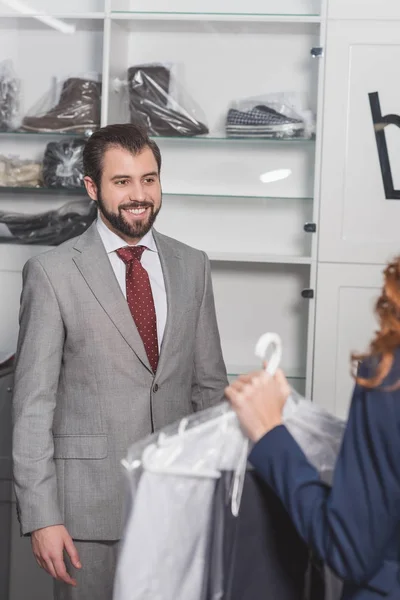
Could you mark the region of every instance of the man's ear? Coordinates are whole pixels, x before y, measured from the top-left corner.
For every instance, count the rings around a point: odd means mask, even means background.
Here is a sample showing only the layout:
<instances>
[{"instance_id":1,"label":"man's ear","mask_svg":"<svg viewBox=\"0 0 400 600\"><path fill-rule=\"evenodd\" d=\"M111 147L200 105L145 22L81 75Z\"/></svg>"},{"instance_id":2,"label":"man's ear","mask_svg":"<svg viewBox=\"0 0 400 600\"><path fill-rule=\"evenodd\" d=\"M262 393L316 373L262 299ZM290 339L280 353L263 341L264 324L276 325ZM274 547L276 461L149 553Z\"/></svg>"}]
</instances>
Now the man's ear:
<instances>
[{"instance_id":1,"label":"man's ear","mask_svg":"<svg viewBox=\"0 0 400 600\"><path fill-rule=\"evenodd\" d=\"M89 196L92 200L97 201L97 187L93 180L89 177L87 176L85 177L84 178L84 182L86 189L87 192Z\"/></svg>"}]
</instances>

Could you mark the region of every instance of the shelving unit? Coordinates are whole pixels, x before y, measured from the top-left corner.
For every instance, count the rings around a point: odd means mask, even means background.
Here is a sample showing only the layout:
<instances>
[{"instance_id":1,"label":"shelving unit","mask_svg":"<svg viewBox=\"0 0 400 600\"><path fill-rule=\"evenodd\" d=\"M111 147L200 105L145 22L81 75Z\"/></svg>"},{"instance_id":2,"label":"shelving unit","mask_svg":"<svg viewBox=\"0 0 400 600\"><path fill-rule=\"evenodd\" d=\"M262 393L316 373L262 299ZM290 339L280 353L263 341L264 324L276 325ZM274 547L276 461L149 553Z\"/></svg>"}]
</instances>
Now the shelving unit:
<instances>
[{"instance_id":1,"label":"shelving unit","mask_svg":"<svg viewBox=\"0 0 400 600\"><path fill-rule=\"evenodd\" d=\"M182 0L172 0L165 11L165 1L76 0L66 3L37 0L35 14L23 15L2 6L0 13L0 58L11 58L22 85L21 115L31 111L54 83L54 77L61 81L71 76L96 73L102 76L102 103L101 124L129 121L128 96L124 86L129 66L157 61L176 66L177 92L180 102L208 125L209 135L193 137L155 137L163 155L163 207L156 226L161 232L206 251L211 260L217 310L225 358L229 372L236 375L258 365L252 354L257 336L268 329L280 332L284 343L284 366L299 389L311 392L314 325L314 299L301 296L304 289L316 291L317 235L304 230L304 224L318 221L319 197L320 126L322 117L323 59L312 59L310 49L324 45L326 6L318 0L282 0L278 8L274 0L231 0L228 13L223 0L195 0L189 5ZM317 115L317 138L286 140L226 137L223 124L230 104L238 99L292 90L309 99L309 106ZM41 212L84 197L83 190L55 190L47 188L0 188L0 211ZM0 152L40 160L49 141L72 137L68 134L15 132L0 133ZM0 274L18 303L20 288L20 271L26 259L47 247L4 245L0 245ZM57 29L58 22L74 29L67 34ZM48 25L41 17L56 18L56 28ZM12 318L7 327L18 329Z\"/></svg>"},{"instance_id":2,"label":"shelving unit","mask_svg":"<svg viewBox=\"0 0 400 600\"><path fill-rule=\"evenodd\" d=\"M101 124L130 121L125 84L128 67L149 62L172 63L179 85L176 89L179 101L201 121L206 123L210 134L196 137L154 137L162 152L163 207L156 224L159 231L206 251L211 260L217 314L229 380L258 367L253 348L260 334L268 330L280 333L284 346L283 366L293 387L310 396L313 382L314 331L318 249L317 234L304 224L318 224L320 197L321 139L324 80L324 58L312 59L311 48L325 47L327 0L229 0L215 0L102 0L31 0L35 15L17 14L3 2L0 6L0 59L11 58L22 86L21 116L33 110L55 83L70 77L97 74L102 78ZM225 137L224 120L232 101L284 91L298 93L309 100L309 107L317 114L316 138L284 140ZM0 345L14 345L17 339L21 270L29 257L50 249L44 246L0 244L0 314L8 316L0 322ZM0 211L39 213L85 198L83 190L0 187ZM28 545L19 539L17 525L14 521L10 600L23 599L27 584L36 590L41 600L51 600L52 584L35 566ZM0 134L0 154L12 154L40 161L48 142L78 137L82 134L36 133L17 131ZM56 22L49 26L47 16Z\"/></svg>"}]
</instances>

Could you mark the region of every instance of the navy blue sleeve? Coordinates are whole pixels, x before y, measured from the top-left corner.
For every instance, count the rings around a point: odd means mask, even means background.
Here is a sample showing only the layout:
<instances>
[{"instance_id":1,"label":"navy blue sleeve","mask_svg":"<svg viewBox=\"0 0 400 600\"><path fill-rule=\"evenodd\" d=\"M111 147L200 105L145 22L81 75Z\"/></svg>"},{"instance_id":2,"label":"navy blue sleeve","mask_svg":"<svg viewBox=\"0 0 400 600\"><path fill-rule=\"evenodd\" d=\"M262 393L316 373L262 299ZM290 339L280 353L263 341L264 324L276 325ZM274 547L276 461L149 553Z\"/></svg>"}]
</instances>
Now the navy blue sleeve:
<instances>
[{"instance_id":1,"label":"navy blue sleeve","mask_svg":"<svg viewBox=\"0 0 400 600\"><path fill-rule=\"evenodd\" d=\"M250 462L281 499L300 534L308 544L342 579L355 583L363 583L369 580L381 566L388 545L399 525L400 509L400 390L389 392L382 389L368 390L357 385L354 391L347 427L335 471L332 488L325 485L296 442L284 426L277 427L263 437L254 447L250 456Z\"/></svg>"}]
</instances>

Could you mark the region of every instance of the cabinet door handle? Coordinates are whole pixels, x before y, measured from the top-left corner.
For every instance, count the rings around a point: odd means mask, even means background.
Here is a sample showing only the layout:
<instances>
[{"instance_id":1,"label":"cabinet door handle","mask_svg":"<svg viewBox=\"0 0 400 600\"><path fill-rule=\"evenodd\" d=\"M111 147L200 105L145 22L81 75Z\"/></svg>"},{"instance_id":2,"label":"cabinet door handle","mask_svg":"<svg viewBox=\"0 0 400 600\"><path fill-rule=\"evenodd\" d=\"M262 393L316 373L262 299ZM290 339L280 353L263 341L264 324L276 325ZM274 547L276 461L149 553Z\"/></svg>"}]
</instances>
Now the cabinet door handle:
<instances>
[{"instance_id":1,"label":"cabinet door handle","mask_svg":"<svg viewBox=\"0 0 400 600\"><path fill-rule=\"evenodd\" d=\"M315 58L322 58L324 55L324 48L322 47L313 47L310 52L312 57Z\"/></svg>"},{"instance_id":2,"label":"cabinet door handle","mask_svg":"<svg viewBox=\"0 0 400 600\"><path fill-rule=\"evenodd\" d=\"M8 387L7 390L8 393L12 393L13 389L12 387Z\"/></svg>"},{"instance_id":3,"label":"cabinet door handle","mask_svg":"<svg viewBox=\"0 0 400 600\"><path fill-rule=\"evenodd\" d=\"M310 223L306 222L304 226L304 231L308 233L315 233L317 230L316 224L314 223Z\"/></svg>"}]
</instances>

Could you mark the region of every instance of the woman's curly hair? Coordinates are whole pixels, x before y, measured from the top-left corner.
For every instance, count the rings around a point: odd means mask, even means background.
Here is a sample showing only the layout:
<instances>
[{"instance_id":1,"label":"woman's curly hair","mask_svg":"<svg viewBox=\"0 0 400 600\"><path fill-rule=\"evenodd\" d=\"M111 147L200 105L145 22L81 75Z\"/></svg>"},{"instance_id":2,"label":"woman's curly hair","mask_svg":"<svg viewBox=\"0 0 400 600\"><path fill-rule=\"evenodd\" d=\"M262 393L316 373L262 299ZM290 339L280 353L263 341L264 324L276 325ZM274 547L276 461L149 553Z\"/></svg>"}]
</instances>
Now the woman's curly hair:
<instances>
[{"instance_id":1,"label":"woman's curly hair","mask_svg":"<svg viewBox=\"0 0 400 600\"><path fill-rule=\"evenodd\" d=\"M353 354L352 357L353 364L357 365L362 360L373 357L377 359L377 364L373 376L369 378L363 378L355 375L356 382L367 388L374 388L380 385L389 373L393 364L395 351L400 345L400 256L392 262L389 263L384 272L384 283L382 292L375 306L375 312L378 317L379 325L379 329L370 345L369 352L362 354ZM396 388L400 387L400 380L394 387Z\"/></svg>"}]
</instances>

